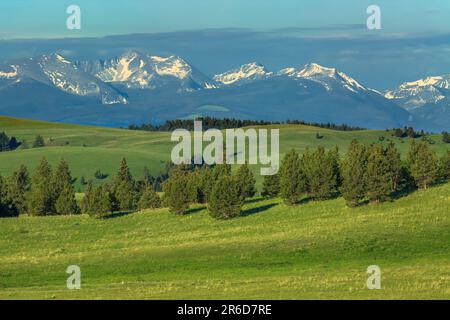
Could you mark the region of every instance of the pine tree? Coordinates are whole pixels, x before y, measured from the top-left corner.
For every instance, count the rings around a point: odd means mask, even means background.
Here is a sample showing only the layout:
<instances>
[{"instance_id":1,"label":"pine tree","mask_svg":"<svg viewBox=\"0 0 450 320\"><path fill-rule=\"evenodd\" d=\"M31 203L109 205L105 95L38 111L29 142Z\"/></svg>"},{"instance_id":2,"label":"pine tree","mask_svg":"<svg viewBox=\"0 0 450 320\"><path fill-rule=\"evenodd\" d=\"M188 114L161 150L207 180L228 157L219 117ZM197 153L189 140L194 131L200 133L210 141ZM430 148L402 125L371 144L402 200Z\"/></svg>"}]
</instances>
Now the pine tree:
<instances>
[{"instance_id":1,"label":"pine tree","mask_svg":"<svg viewBox=\"0 0 450 320\"><path fill-rule=\"evenodd\" d=\"M414 180L416 186L423 189L427 189L429 185L435 181L437 177L438 173L438 161L435 153L429 148L428 144L421 142L417 143L413 141L410 147L410 149L407 155L407 162L410 173Z\"/></svg>"},{"instance_id":2,"label":"pine tree","mask_svg":"<svg viewBox=\"0 0 450 320\"><path fill-rule=\"evenodd\" d=\"M0 217L6 217L11 215L12 214L11 205L8 199L7 184L6 180L0 175Z\"/></svg>"},{"instance_id":3,"label":"pine tree","mask_svg":"<svg viewBox=\"0 0 450 320\"><path fill-rule=\"evenodd\" d=\"M22 214L27 213L27 197L30 190L30 180L27 168L22 164L19 169L20 170L15 171L9 179L8 184L8 196L9 200L13 207L15 214Z\"/></svg>"},{"instance_id":4,"label":"pine tree","mask_svg":"<svg viewBox=\"0 0 450 320\"><path fill-rule=\"evenodd\" d=\"M364 178L367 166L367 155L366 148L355 140L353 140L350 145L343 162L341 171L342 177L342 185L340 189L343 197L346 201L348 206L353 207L359 205L360 201L365 197L366 189Z\"/></svg>"},{"instance_id":5,"label":"pine tree","mask_svg":"<svg viewBox=\"0 0 450 320\"><path fill-rule=\"evenodd\" d=\"M54 195L52 186L51 182L52 180L52 172L51 167L46 158L42 158L42 159L39 165L36 169L32 179L31 189L28 208L31 215L50 215L55 213L54 200L55 202Z\"/></svg>"},{"instance_id":6,"label":"pine tree","mask_svg":"<svg viewBox=\"0 0 450 320\"><path fill-rule=\"evenodd\" d=\"M82 198L81 207L81 212L85 214L88 214L94 210L92 210L93 204L93 195L94 191L93 187L92 182L89 182L85 190L83 200Z\"/></svg>"},{"instance_id":7,"label":"pine tree","mask_svg":"<svg viewBox=\"0 0 450 320\"><path fill-rule=\"evenodd\" d=\"M367 194L370 200L377 203L388 199L392 191L392 178L393 174L390 172L391 168L388 157L386 156L386 152L381 144L375 144L370 147L368 152L367 165L367 169L365 177L366 189Z\"/></svg>"},{"instance_id":8,"label":"pine tree","mask_svg":"<svg viewBox=\"0 0 450 320\"><path fill-rule=\"evenodd\" d=\"M160 208L161 206L161 201L158 195L153 189L152 187L147 187L143 192L139 200L138 204L138 208L139 210L152 209Z\"/></svg>"},{"instance_id":9,"label":"pine tree","mask_svg":"<svg viewBox=\"0 0 450 320\"><path fill-rule=\"evenodd\" d=\"M35 138L34 142L33 143L33 148L38 148L43 147L45 146L45 142L44 138L40 135L37 135Z\"/></svg>"},{"instance_id":10,"label":"pine tree","mask_svg":"<svg viewBox=\"0 0 450 320\"><path fill-rule=\"evenodd\" d=\"M55 202L60 196L66 186L71 186L72 184L72 179L71 174L68 163L63 159L61 159L59 164L53 176L52 183L53 191L53 195Z\"/></svg>"},{"instance_id":11,"label":"pine tree","mask_svg":"<svg viewBox=\"0 0 450 320\"><path fill-rule=\"evenodd\" d=\"M445 180L449 180L450 178L450 150L448 150L442 157L440 160L440 177Z\"/></svg>"},{"instance_id":12,"label":"pine tree","mask_svg":"<svg viewBox=\"0 0 450 320\"><path fill-rule=\"evenodd\" d=\"M141 177L137 183L137 187L139 191L140 195L141 194L149 187L152 187L155 180L153 176L151 175L149 170L148 167L145 166Z\"/></svg>"},{"instance_id":13,"label":"pine tree","mask_svg":"<svg viewBox=\"0 0 450 320\"><path fill-rule=\"evenodd\" d=\"M72 185L68 183L66 183L63 188L63 189L60 193L56 201L55 207L57 214L64 215L73 215L78 213L79 211L77 203L75 198L75 194Z\"/></svg>"},{"instance_id":14,"label":"pine tree","mask_svg":"<svg viewBox=\"0 0 450 320\"><path fill-rule=\"evenodd\" d=\"M278 196L280 191L279 175L278 173L276 174L270 175L266 175L264 176L263 187L261 195L264 197L271 198L276 197Z\"/></svg>"},{"instance_id":15,"label":"pine tree","mask_svg":"<svg viewBox=\"0 0 450 320\"><path fill-rule=\"evenodd\" d=\"M306 152L303 157L303 162L308 182L309 193L312 198L321 199L325 199L331 196L333 192L335 192L338 185L338 177L339 171L335 152L334 150L326 153L323 147L319 146L316 151L312 153L308 150Z\"/></svg>"},{"instance_id":16,"label":"pine tree","mask_svg":"<svg viewBox=\"0 0 450 320\"><path fill-rule=\"evenodd\" d=\"M92 205L88 213L90 215L97 218L102 218L108 215L113 209L110 192L108 190L107 186L101 186L96 188L92 195Z\"/></svg>"},{"instance_id":17,"label":"pine tree","mask_svg":"<svg viewBox=\"0 0 450 320\"><path fill-rule=\"evenodd\" d=\"M253 197L256 193L255 185L256 181L255 180L254 175L249 168L247 164L243 164L245 165L241 165L236 173L236 179L238 183L238 188L239 186L241 196L243 199Z\"/></svg>"},{"instance_id":18,"label":"pine tree","mask_svg":"<svg viewBox=\"0 0 450 320\"><path fill-rule=\"evenodd\" d=\"M169 179L163 183L164 203L168 205L169 209L172 213L179 214L184 214L189 207L189 205L192 201L192 190L189 190L189 180L187 168L185 165L177 165L171 172Z\"/></svg>"},{"instance_id":19,"label":"pine tree","mask_svg":"<svg viewBox=\"0 0 450 320\"><path fill-rule=\"evenodd\" d=\"M239 216L241 212L243 201L242 197L240 193L241 191L235 177L224 175L222 175L216 183L213 188L211 194L210 201L208 204L208 209L211 216L217 219L228 219Z\"/></svg>"},{"instance_id":20,"label":"pine tree","mask_svg":"<svg viewBox=\"0 0 450 320\"><path fill-rule=\"evenodd\" d=\"M394 142L393 144L392 140L388 145L386 149L385 156L387 160L389 167L388 171L390 175L391 192L395 192L398 188L401 179L402 169L403 164L402 163L400 154L397 149Z\"/></svg>"},{"instance_id":21,"label":"pine tree","mask_svg":"<svg viewBox=\"0 0 450 320\"><path fill-rule=\"evenodd\" d=\"M284 158L280 170L280 194L287 204L294 204L298 201L301 194L307 192L308 188L307 180L306 175L303 170L301 161L298 154L295 150L291 150Z\"/></svg>"},{"instance_id":22,"label":"pine tree","mask_svg":"<svg viewBox=\"0 0 450 320\"><path fill-rule=\"evenodd\" d=\"M135 182L125 159L123 158L119 170L113 181L112 189L114 198L117 203L115 204L114 209L127 211L128 210L134 210L136 207L136 197Z\"/></svg>"}]
</instances>

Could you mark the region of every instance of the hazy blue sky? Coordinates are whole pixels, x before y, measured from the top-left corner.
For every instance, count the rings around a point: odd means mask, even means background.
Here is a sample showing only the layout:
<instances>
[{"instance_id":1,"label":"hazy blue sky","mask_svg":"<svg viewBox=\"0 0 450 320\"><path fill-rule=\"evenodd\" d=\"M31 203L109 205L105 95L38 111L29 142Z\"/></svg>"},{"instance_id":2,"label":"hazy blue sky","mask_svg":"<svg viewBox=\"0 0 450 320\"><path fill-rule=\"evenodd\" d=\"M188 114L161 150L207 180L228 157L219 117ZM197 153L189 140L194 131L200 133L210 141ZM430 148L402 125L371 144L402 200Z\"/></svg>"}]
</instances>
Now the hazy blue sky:
<instances>
[{"instance_id":1,"label":"hazy blue sky","mask_svg":"<svg viewBox=\"0 0 450 320\"><path fill-rule=\"evenodd\" d=\"M336 67L347 72L365 84L379 89L388 88L405 81L410 81L427 76L450 73L450 0L106 0L0 0L0 39L10 39L0 42L0 63L22 57L29 57L57 51L70 59L107 58L122 54L124 50L133 49L160 55L176 54L185 58L201 70L210 75L253 61L258 61L273 70L289 66L299 67L310 62ZM82 30L70 30L66 29L67 7L72 4L80 5L82 20ZM367 7L372 4L381 6L382 30L370 30L366 29ZM85 38L119 34L126 36L97 39ZM40 40L35 38L69 38L80 39ZM130 32L143 34L138 36L129 36ZM32 38L28 40L10 40L16 38Z\"/></svg>"},{"instance_id":2,"label":"hazy blue sky","mask_svg":"<svg viewBox=\"0 0 450 320\"><path fill-rule=\"evenodd\" d=\"M366 9L370 4L378 4L382 9L382 18L383 32L394 33L410 33L443 32L450 30L450 1L445 0L276 0L0 0L0 38L39 37L95 36L116 34L157 32L212 28L225 28L234 27L241 28L270 29L292 27L313 28L336 25L365 24L367 16ZM82 28L79 32L66 30L65 22L67 18L66 9L71 4L80 5L82 12ZM328 33L343 34L342 30L327 30Z\"/></svg>"}]
</instances>

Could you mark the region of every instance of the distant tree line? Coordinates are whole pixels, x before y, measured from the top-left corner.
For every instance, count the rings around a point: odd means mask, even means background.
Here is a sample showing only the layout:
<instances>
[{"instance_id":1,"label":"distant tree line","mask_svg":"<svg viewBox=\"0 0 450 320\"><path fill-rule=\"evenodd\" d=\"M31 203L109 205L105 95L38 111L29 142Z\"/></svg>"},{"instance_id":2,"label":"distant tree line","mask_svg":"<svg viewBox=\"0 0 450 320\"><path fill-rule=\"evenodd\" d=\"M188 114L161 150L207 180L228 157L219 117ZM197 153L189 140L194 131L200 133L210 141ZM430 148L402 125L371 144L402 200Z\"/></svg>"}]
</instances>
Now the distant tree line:
<instances>
[{"instance_id":1,"label":"distant tree line","mask_svg":"<svg viewBox=\"0 0 450 320\"><path fill-rule=\"evenodd\" d=\"M44 157L30 178L26 167L22 166L7 179L0 176L0 216L18 215L26 213L37 216L52 215L67 215L85 213L98 218L102 218L114 212L130 212L138 210L168 207L172 213L179 215L188 213L192 204L205 204L211 216L218 219L229 219L241 215L244 202L256 194L255 177L247 164L242 165L233 173L229 164L219 164L214 166L200 165L171 165L168 169L168 173L161 183L163 192L162 198L155 190L155 181L146 167L140 179L135 180L124 158L121 163L118 171L109 182L94 188L92 182L87 183L84 197L78 207L73 186L74 181L67 163L62 159L54 171ZM301 155L294 150L289 151L283 159L279 172L275 175L265 176L261 194L265 197L280 197L289 205L299 204L308 199L323 200L342 195L349 207L356 207L368 202L377 203L393 199L400 193L407 193L415 188L424 189L437 182L450 180L450 150L439 159L427 143L413 141L404 161L401 157L393 141L386 146L380 143L375 143L368 146L353 140L345 154L341 159L337 146L327 151L321 146L313 150L309 148Z\"/></svg>"},{"instance_id":2,"label":"distant tree line","mask_svg":"<svg viewBox=\"0 0 450 320\"><path fill-rule=\"evenodd\" d=\"M10 137L4 132L0 132L0 152L11 151L15 150L16 149L20 146L20 144L14 136Z\"/></svg>"},{"instance_id":3,"label":"distant tree line","mask_svg":"<svg viewBox=\"0 0 450 320\"><path fill-rule=\"evenodd\" d=\"M407 138L405 137L413 138L417 138L425 136L427 134L423 131L425 130L416 131L411 127L405 127L403 128L398 128L392 129L392 136L399 138Z\"/></svg>"},{"instance_id":4,"label":"distant tree line","mask_svg":"<svg viewBox=\"0 0 450 320\"><path fill-rule=\"evenodd\" d=\"M450 143L450 134L447 132L443 132L442 135L442 141L445 143Z\"/></svg>"},{"instance_id":5,"label":"distant tree line","mask_svg":"<svg viewBox=\"0 0 450 320\"><path fill-rule=\"evenodd\" d=\"M349 126L344 124L339 125L331 123L327 123L307 122L300 120L275 121L251 120L243 120L232 118L220 118L222 119L211 117L200 117L195 119L201 121L202 121L203 130L213 129L220 129L218 130L227 129L240 128L249 126L270 125L277 125L290 124L305 125L342 131L365 130L362 128L353 126ZM142 124L140 125L132 124L127 128L131 130L154 131L172 131L176 129L186 129L191 131L194 130L194 123L192 119L179 119L175 120L168 120L163 124L159 125L151 124Z\"/></svg>"},{"instance_id":6,"label":"distant tree line","mask_svg":"<svg viewBox=\"0 0 450 320\"><path fill-rule=\"evenodd\" d=\"M450 150L439 160L433 150L425 142L412 142L405 161L401 160L400 155L393 142L386 147L379 143L366 146L354 140L351 144L343 159L339 159L337 149L333 149L327 152L320 146L313 152L308 150L301 156L294 150L290 151L283 160L278 178L269 176L265 177L263 193L269 196L280 196L290 205L298 203L301 199L308 198L319 200L333 197L340 194L346 201L348 206L353 207L369 202L379 203L393 198L400 191L406 191L415 188L426 189L437 181L450 179Z\"/></svg>"}]
</instances>

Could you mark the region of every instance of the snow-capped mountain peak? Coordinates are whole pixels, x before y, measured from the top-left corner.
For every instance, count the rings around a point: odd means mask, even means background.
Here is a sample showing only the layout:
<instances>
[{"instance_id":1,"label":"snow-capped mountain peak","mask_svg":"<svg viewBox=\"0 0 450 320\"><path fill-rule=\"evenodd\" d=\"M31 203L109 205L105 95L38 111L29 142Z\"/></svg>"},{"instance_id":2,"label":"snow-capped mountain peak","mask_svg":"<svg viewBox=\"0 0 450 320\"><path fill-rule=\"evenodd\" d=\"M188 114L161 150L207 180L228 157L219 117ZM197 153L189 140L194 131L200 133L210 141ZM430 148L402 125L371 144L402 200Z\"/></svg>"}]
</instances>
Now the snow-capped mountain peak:
<instances>
[{"instance_id":1,"label":"snow-capped mountain peak","mask_svg":"<svg viewBox=\"0 0 450 320\"><path fill-rule=\"evenodd\" d=\"M273 72L268 71L262 64L256 62L252 62L241 66L239 68L233 69L224 73L216 75L213 78L215 81L224 85L238 84L242 84L251 81L264 79L269 77L273 75Z\"/></svg>"},{"instance_id":2,"label":"snow-capped mountain peak","mask_svg":"<svg viewBox=\"0 0 450 320\"><path fill-rule=\"evenodd\" d=\"M105 62L99 61L94 62L88 61L81 61L77 63L82 69L105 82L119 84L131 89L149 89L153 90L161 87L170 86L178 87L178 91L190 91L215 87L214 82L193 67L183 59L174 55L163 57L154 55L142 54L136 51L129 51L118 57Z\"/></svg>"},{"instance_id":3,"label":"snow-capped mountain peak","mask_svg":"<svg viewBox=\"0 0 450 320\"><path fill-rule=\"evenodd\" d=\"M321 77L327 76L325 77L335 77L336 75L336 69L334 68L330 68L322 66L316 63L311 63L306 65L303 69L298 72L297 76L307 78L316 77L320 76Z\"/></svg>"},{"instance_id":4,"label":"snow-capped mountain peak","mask_svg":"<svg viewBox=\"0 0 450 320\"><path fill-rule=\"evenodd\" d=\"M361 90L365 91L369 89L366 88L354 79L344 73L339 71L335 68L326 67L315 63L311 63L306 65L301 69L291 67L280 70L276 75L282 76L286 76L294 78L311 80L317 82L321 84L325 87L327 91L330 91L338 85L343 87L353 92L357 92Z\"/></svg>"},{"instance_id":5,"label":"snow-capped mountain peak","mask_svg":"<svg viewBox=\"0 0 450 320\"><path fill-rule=\"evenodd\" d=\"M450 84L450 75L445 75L441 76L432 76L417 80L417 81L406 82L394 89L386 91L384 95L387 99L396 100L407 110L411 110L422 107L427 104L435 104L449 96Z\"/></svg>"}]
</instances>

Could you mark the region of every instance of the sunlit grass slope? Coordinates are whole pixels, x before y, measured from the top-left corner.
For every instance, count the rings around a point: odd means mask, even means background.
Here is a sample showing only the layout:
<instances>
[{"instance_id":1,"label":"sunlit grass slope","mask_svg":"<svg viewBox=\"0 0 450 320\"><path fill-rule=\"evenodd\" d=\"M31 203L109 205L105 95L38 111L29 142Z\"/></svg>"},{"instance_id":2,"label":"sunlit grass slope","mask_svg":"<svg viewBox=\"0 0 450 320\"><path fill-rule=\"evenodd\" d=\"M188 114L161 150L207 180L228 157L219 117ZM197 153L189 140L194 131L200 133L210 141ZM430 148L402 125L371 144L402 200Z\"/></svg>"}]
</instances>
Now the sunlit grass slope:
<instances>
[{"instance_id":1,"label":"sunlit grass slope","mask_svg":"<svg viewBox=\"0 0 450 320\"><path fill-rule=\"evenodd\" d=\"M98 220L83 216L55 217L21 217L17 219L0 219L0 299L21 298L67 299L94 298L130 299L134 298L157 299L308 299L313 298L350 299L429 298L450 299L450 183L414 193L394 202L348 209L342 198L318 202L310 202L294 207L288 207L277 200L255 199L245 205L243 217L228 221L216 221L209 217L206 210L200 207L185 216L174 216L165 209L141 212ZM67 290L66 285L66 267L77 264L81 269L83 287L79 290ZM366 269L370 265L378 265L382 272L382 290L368 290Z\"/></svg>"}]
</instances>

